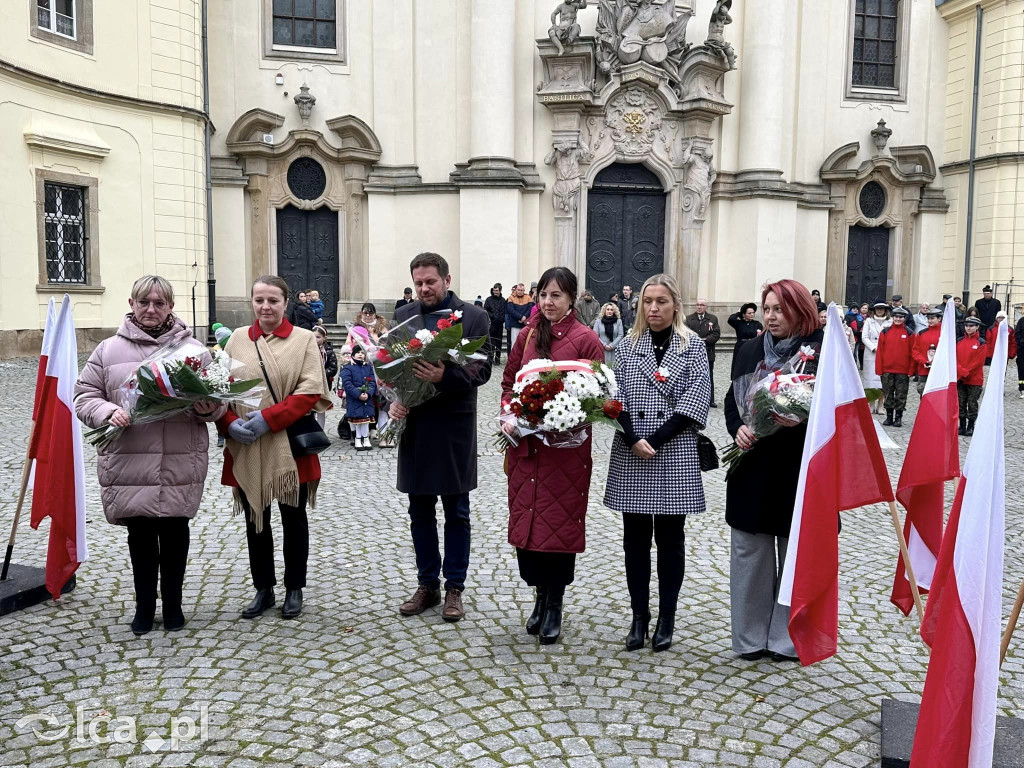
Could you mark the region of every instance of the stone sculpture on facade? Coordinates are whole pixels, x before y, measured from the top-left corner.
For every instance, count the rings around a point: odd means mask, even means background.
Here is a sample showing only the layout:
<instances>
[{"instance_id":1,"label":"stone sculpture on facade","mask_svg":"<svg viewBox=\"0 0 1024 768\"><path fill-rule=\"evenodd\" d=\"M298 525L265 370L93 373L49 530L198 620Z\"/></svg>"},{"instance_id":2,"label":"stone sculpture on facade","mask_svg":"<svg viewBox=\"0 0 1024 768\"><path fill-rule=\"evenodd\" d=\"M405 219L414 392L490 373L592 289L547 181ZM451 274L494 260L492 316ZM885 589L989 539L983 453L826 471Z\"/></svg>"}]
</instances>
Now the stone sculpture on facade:
<instances>
[{"instance_id":1,"label":"stone sculpture on facade","mask_svg":"<svg viewBox=\"0 0 1024 768\"><path fill-rule=\"evenodd\" d=\"M694 140L690 139L684 148L681 159L686 174L684 188L694 193L696 202L694 213L696 219L704 220L709 206L712 188L717 174L712 164L713 154L710 147L696 144Z\"/></svg>"},{"instance_id":2,"label":"stone sculpture on facade","mask_svg":"<svg viewBox=\"0 0 1024 768\"><path fill-rule=\"evenodd\" d=\"M718 0L717 4L712 13L709 25L709 34L705 43L706 47L719 55L727 61L730 70L736 70L736 55L732 46L724 39L725 26L733 22L729 11L732 6L732 0Z\"/></svg>"},{"instance_id":3,"label":"stone sculpture on facade","mask_svg":"<svg viewBox=\"0 0 1024 768\"><path fill-rule=\"evenodd\" d=\"M309 86L304 83L300 88L300 93L293 98L296 105L303 124L308 124L313 107L316 103L316 98L310 92Z\"/></svg>"},{"instance_id":4,"label":"stone sculpture on facade","mask_svg":"<svg viewBox=\"0 0 1024 768\"><path fill-rule=\"evenodd\" d=\"M556 178L553 188L553 204L556 210L571 215L577 210L581 185L580 162L589 156L589 148L584 142L559 141L545 158L545 164L554 166Z\"/></svg>"},{"instance_id":5,"label":"stone sculpture on facade","mask_svg":"<svg viewBox=\"0 0 1024 768\"><path fill-rule=\"evenodd\" d=\"M558 50L558 55L562 55L566 46L570 46L580 37L581 29L577 21L577 11L587 8L587 0L568 0L560 3L551 14L551 20L552 26L548 29L549 38Z\"/></svg>"},{"instance_id":6,"label":"stone sculpture on facade","mask_svg":"<svg viewBox=\"0 0 1024 768\"><path fill-rule=\"evenodd\" d=\"M603 74L609 75L627 65L642 61L665 70L669 77L670 86L681 96L680 79L682 61L690 46L686 42L686 29L693 12L687 9L677 10L674 0L669 0L659 5L652 0L600 0L596 33L598 45L598 67Z\"/></svg>"}]
</instances>

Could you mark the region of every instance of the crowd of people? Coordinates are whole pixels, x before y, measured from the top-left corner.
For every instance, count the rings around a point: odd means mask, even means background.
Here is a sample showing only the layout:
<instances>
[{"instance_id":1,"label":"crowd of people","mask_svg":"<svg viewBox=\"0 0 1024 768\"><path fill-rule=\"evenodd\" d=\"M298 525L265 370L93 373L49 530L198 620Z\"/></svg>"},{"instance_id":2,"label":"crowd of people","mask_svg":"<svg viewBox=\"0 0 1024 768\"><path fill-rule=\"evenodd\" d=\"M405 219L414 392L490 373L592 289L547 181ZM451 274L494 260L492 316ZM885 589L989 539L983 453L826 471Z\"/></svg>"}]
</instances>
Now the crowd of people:
<instances>
[{"instance_id":1,"label":"crowd of people","mask_svg":"<svg viewBox=\"0 0 1024 768\"><path fill-rule=\"evenodd\" d=\"M477 488L478 408L499 412L513 398L516 373L535 359L611 362L623 408L608 464L603 504L622 515L624 561L631 616L625 635L625 648L663 651L672 646L676 608L685 570L685 520L706 510L699 442L715 399L713 363L722 328L702 298L687 315L675 279L655 274L636 292L624 285L620 296L601 305L568 268L549 268L529 290L517 283L506 300L498 283L479 307L452 292L449 265L439 254L423 253L409 265L412 284L389 322L364 303L337 356L317 322L310 332L291 319L317 314L315 291L294 298L282 278L263 275L251 285L253 324L233 331L224 351L241 366L235 376L265 380L268 388L258 408L197 403L190 414L135 427L117 400L119 383L158 346L191 334L174 312L174 288L162 277L145 276L134 284L122 327L91 354L75 390L75 412L91 428L107 423L128 427L120 439L99 451L98 471L107 521L126 527L137 599L132 629L139 635L152 631L159 592L165 630L185 627L182 594L189 544L189 520L199 508L207 471L208 423L225 439L221 483L231 489L235 510L244 520L254 595L240 615L252 620L276 605L271 503L279 504L284 560L282 618L293 618L302 612L310 543L307 509L316 506L322 470L319 458L294 434L311 417L318 419L340 399L355 450L370 450L370 433L390 419L405 420L398 442L396 490L406 495L417 575L415 591L397 610L406 617L440 605L443 621L458 622L466 614L462 596L470 582L471 492ZM726 478L726 521L731 528L730 581L733 650L745 659L795 660L796 654L788 632L788 608L775 601L786 552L807 423L781 421L779 431L760 439L743 420L734 382L761 367L776 369L804 347L820 348L827 316L819 297L792 279L765 285L759 303L747 303L727 319L737 336L724 412L727 431L747 455ZM552 447L506 420L501 427L516 439L506 453L508 536L522 580L535 591L524 629L545 645L558 641L579 554L585 551L588 502L594 466L590 433L575 447ZM862 351L865 382L883 389L887 425L901 426L911 375L924 382L937 342L942 309L922 306L922 323L895 296L890 303L851 308L845 321L852 351ZM368 353L394 323L430 331L457 312L467 338L488 337L487 355L466 365L416 362L414 376L434 384L438 395L416 407L380 402ZM973 431L987 344L1002 307L979 303L977 316L964 309L957 351L963 435ZM479 404L478 393L500 359L506 343L500 402ZM651 633L652 543L657 545L657 620ZM436 522L439 497L444 515L443 538Z\"/></svg>"}]
</instances>

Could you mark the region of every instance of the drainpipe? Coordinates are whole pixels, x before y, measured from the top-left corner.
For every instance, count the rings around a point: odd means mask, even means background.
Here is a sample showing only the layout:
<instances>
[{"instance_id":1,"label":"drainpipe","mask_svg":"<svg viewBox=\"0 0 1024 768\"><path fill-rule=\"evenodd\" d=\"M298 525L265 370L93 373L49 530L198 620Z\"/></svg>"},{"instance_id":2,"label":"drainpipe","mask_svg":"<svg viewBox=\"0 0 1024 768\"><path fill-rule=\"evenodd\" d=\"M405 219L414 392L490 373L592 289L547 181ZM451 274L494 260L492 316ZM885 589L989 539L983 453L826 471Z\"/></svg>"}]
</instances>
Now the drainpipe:
<instances>
[{"instance_id":1,"label":"drainpipe","mask_svg":"<svg viewBox=\"0 0 1024 768\"><path fill-rule=\"evenodd\" d=\"M979 4L976 8L976 39L972 107L969 170L969 177L966 242L964 271L963 302L965 306L969 305L971 254L973 227L974 205L976 147L980 82L983 10Z\"/></svg>"},{"instance_id":2,"label":"drainpipe","mask_svg":"<svg viewBox=\"0 0 1024 768\"><path fill-rule=\"evenodd\" d=\"M212 135L210 113L209 60L208 37L208 0L202 0L202 55L203 77L203 110L206 117L205 124L205 158L206 192L207 245L208 295L208 327L216 323L216 286L213 235L213 190L211 168L211 139ZM211 331L207 338L212 342L213 336Z\"/></svg>"}]
</instances>

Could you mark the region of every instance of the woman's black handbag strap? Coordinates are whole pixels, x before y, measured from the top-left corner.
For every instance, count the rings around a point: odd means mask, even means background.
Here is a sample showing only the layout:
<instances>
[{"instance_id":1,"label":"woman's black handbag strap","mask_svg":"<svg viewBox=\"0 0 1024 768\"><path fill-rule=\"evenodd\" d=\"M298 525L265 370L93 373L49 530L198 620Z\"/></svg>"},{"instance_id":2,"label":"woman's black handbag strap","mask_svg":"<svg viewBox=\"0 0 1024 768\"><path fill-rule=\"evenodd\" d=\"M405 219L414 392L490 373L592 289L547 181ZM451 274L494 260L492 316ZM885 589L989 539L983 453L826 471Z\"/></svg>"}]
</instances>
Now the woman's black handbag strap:
<instances>
[{"instance_id":1,"label":"woman's black handbag strap","mask_svg":"<svg viewBox=\"0 0 1024 768\"><path fill-rule=\"evenodd\" d=\"M260 352L257 339L256 343L254 342L263 376L267 384L275 404L279 402L268 375L265 366L264 361Z\"/></svg>"}]
</instances>

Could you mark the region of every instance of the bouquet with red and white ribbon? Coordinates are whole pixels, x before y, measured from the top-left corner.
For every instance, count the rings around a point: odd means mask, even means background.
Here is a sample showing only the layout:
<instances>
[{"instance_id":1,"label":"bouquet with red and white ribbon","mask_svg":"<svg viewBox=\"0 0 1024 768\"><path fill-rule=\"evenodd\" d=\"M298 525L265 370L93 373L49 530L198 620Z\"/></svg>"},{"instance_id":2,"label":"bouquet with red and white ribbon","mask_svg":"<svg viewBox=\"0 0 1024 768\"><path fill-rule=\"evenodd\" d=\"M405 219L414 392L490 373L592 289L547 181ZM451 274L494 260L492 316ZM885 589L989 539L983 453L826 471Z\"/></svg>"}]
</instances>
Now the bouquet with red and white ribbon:
<instances>
[{"instance_id":1,"label":"bouquet with red and white ribbon","mask_svg":"<svg viewBox=\"0 0 1024 768\"><path fill-rule=\"evenodd\" d=\"M770 370L762 366L750 374L737 378L733 383L733 396L744 423L758 439L771 435L784 427L804 422L808 419L812 402L815 377L804 372L808 363L816 359L817 351L813 346L806 345L801 347L798 353L778 369ZM733 443L722 454L722 463L727 469L727 477L746 453Z\"/></svg>"},{"instance_id":2,"label":"bouquet with red and white ribbon","mask_svg":"<svg viewBox=\"0 0 1024 768\"><path fill-rule=\"evenodd\" d=\"M618 431L623 431L617 419L624 407L616 398L618 392L614 372L602 361L557 361L537 359L528 363L518 372L513 389L513 398L503 406L499 421L503 424L512 423L515 427L511 435L502 428L496 436L496 446L503 450L510 445L517 445L523 437L534 435L550 447L577 447L587 440L590 424L605 424Z\"/></svg>"},{"instance_id":3,"label":"bouquet with red and white ribbon","mask_svg":"<svg viewBox=\"0 0 1024 768\"><path fill-rule=\"evenodd\" d=\"M219 348L212 349L210 362L203 363L208 349L194 338L188 338L164 346L141 363L117 390L118 404L129 414L132 426L159 421L191 409L195 403L205 401L228 404L241 404L254 409L259 406L266 388L262 379L237 380L232 373L240 364L230 358ZM103 447L116 440L125 429L108 423L85 434L86 440L98 447Z\"/></svg>"},{"instance_id":4,"label":"bouquet with red and white ribbon","mask_svg":"<svg viewBox=\"0 0 1024 768\"><path fill-rule=\"evenodd\" d=\"M438 310L436 314L443 315L437 320L436 331L417 326L423 323L421 316L417 315L387 331L375 346L367 334L362 334L359 344L366 348L368 358L372 363L378 384L378 394L388 403L397 402L410 409L426 402L439 394L435 385L416 376L413 366L417 360L463 366L475 361L484 361L488 357L480 351L488 338L465 339L461 311ZM390 442L398 440L406 427L407 419L391 419L380 435L381 442Z\"/></svg>"}]
</instances>

